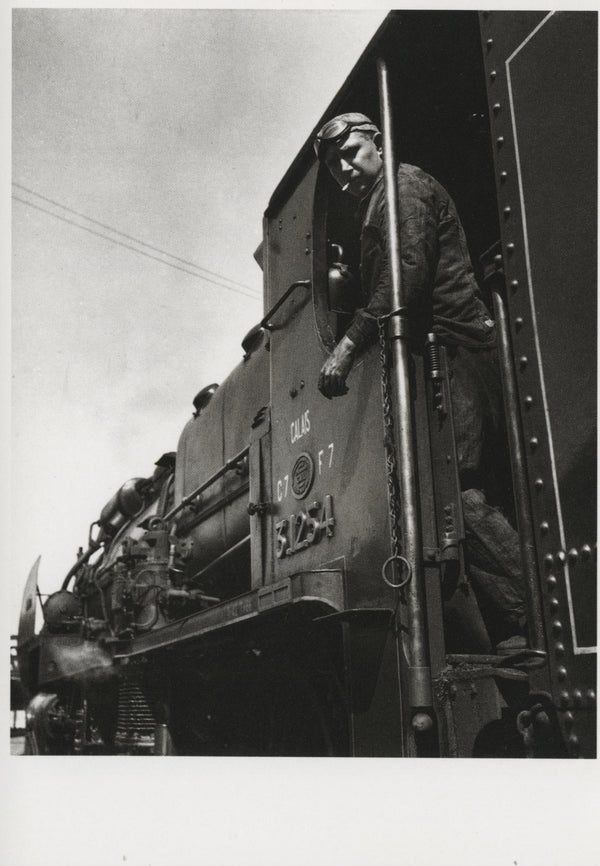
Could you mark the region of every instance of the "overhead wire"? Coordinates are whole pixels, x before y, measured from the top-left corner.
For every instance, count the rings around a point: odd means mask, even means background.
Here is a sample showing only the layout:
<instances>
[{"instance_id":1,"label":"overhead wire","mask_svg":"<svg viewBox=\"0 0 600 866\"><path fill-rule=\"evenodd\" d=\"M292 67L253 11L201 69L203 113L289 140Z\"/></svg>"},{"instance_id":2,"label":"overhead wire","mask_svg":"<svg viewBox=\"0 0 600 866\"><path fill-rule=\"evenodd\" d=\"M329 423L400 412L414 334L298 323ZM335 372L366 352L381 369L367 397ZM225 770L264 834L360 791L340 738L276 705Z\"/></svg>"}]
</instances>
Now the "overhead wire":
<instances>
[{"instance_id":1,"label":"overhead wire","mask_svg":"<svg viewBox=\"0 0 600 866\"><path fill-rule=\"evenodd\" d=\"M188 260L183 259L125 233L45 196L32 190L14 181L13 186L39 198L51 204L129 240L197 270L199 273L171 262L91 228L60 214L13 194L12 198L16 201L83 230L108 241L200 279L252 299L259 299L259 294L251 287L200 266ZM210 273L211 277L205 275Z\"/></svg>"},{"instance_id":2,"label":"overhead wire","mask_svg":"<svg viewBox=\"0 0 600 866\"><path fill-rule=\"evenodd\" d=\"M34 203L13 195L12 198L16 201L49 215L64 222L86 231L91 234L109 241L117 245L135 252L163 264L220 287L234 292L253 300L257 300L259 296L250 294L230 285L216 281L202 274L197 273L130 245L117 240L68 218L55 213Z\"/></svg>"},{"instance_id":3,"label":"overhead wire","mask_svg":"<svg viewBox=\"0 0 600 866\"><path fill-rule=\"evenodd\" d=\"M23 185L13 181L12 185L51 204L112 232L120 236L132 241L156 252L167 256L175 260L216 277L227 282L248 290L253 291L255 290L246 284L244 284L212 271L186 259L181 258L121 231L107 224L86 215L55 200L33 190Z\"/></svg>"}]
</instances>

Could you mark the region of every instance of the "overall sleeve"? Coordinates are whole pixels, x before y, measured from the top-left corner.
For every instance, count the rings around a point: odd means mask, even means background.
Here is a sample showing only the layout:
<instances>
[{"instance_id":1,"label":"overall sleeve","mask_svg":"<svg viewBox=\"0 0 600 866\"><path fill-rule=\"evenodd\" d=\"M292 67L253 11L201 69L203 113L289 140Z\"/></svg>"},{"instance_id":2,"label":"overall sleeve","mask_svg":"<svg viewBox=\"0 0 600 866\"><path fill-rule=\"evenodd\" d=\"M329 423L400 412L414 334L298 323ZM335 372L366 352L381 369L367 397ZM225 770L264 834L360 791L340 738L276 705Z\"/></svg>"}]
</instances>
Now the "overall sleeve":
<instances>
[{"instance_id":1,"label":"overall sleeve","mask_svg":"<svg viewBox=\"0 0 600 866\"><path fill-rule=\"evenodd\" d=\"M406 305L413 308L430 299L438 261L438 207L436 191L426 174L401 168L398 177L400 234L403 296ZM385 207L385 197L382 187L376 200L370 208L364 223L361 241L362 247L361 268L364 292L368 299L367 304L356 312L346 335L360 348L364 348L376 341L377 329L377 318L391 311L391 278L389 262Z\"/></svg>"}]
</instances>

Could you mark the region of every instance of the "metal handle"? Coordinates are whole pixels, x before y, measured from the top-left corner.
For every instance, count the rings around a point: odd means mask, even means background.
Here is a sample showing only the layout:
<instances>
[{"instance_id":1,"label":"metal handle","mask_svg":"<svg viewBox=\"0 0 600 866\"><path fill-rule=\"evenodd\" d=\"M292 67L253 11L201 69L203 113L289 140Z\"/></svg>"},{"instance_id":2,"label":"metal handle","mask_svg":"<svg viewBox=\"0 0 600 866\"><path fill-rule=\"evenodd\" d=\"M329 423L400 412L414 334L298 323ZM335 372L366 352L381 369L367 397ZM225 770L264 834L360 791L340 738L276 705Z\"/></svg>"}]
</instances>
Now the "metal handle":
<instances>
[{"instance_id":1,"label":"metal handle","mask_svg":"<svg viewBox=\"0 0 600 866\"><path fill-rule=\"evenodd\" d=\"M311 284L311 280L299 280L291 284L281 297L267 313L261 321L259 326L272 331L273 325L268 321L274 314L284 303L288 298L297 288L302 287L308 288Z\"/></svg>"}]
</instances>

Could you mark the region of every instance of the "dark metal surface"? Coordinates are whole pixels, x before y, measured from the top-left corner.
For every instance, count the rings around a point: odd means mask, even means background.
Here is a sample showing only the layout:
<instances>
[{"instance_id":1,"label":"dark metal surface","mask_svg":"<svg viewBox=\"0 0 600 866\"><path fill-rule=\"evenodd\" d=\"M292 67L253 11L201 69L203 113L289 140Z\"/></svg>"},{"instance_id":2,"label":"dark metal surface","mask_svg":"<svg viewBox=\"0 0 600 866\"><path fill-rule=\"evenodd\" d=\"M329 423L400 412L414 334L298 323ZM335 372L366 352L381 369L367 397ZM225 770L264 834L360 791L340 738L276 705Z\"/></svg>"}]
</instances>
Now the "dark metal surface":
<instances>
[{"instance_id":1,"label":"dark metal surface","mask_svg":"<svg viewBox=\"0 0 600 866\"><path fill-rule=\"evenodd\" d=\"M507 289L507 310L534 528L534 539L554 701L561 710L565 736L576 754L595 754L595 734L587 719L593 715L594 701L585 694L595 692L596 570L594 551L596 535L596 215L597 17L595 13L530 13L508 14L493 12L480 16L498 194L498 207ZM580 739L577 730L580 722L585 732Z\"/></svg>"}]
</instances>

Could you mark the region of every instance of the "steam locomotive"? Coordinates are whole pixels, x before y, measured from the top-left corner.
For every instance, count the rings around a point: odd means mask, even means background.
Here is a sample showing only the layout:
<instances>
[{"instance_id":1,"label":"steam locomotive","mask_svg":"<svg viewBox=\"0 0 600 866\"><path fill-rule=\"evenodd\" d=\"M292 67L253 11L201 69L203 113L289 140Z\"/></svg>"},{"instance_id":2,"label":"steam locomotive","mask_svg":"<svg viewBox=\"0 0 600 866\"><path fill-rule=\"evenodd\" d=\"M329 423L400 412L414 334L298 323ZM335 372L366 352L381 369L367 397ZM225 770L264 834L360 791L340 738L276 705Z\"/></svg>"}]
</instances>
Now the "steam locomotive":
<instances>
[{"instance_id":1,"label":"steam locomotive","mask_svg":"<svg viewBox=\"0 0 600 866\"><path fill-rule=\"evenodd\" d=\"M390 364L390 323L381 343L366 350L350 373L346 396L327 401L316 388L320 367L352 318L352 299L341 290L340 261L357 266L356 225L308 139L278 186L264 215L264 241L255 255L264 273L264 318L243 338L241 362L223 383L202 388L175 452L161 455L150 477L129 479L103 508L63 586L43 603L43 628L34 633L39 559L25 586L18 638L19 675L27 694L27 751L39 754L460 756L595 756L596 632L595 561L596 229L596 17L595 13L395 12L387 18L316 127L342 111L363 111L383 128L388 152L423 167L446 186L458 206L481 284L497 323L506 415L506 446L489 461L496 478L496 500L518 527L527 595L530 654L497 656L464 565L464 532L444 346L401 347L401 362Z\"/></svg>"}]
</instances>

